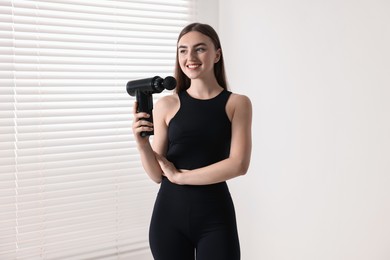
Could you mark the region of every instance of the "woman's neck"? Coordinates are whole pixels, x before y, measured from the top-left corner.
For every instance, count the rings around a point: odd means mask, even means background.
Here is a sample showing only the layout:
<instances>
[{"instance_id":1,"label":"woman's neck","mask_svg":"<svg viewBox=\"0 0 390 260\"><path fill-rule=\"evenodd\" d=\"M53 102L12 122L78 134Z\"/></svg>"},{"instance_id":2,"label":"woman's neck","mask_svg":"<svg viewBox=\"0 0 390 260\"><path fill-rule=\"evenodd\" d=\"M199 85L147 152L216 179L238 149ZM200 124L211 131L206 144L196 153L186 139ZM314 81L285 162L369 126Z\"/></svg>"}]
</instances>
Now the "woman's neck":
<instances>
[{"instance_id":1,"label":"woman's neck","mask_svg":"<svg viewBox=\"0 0 390 260\"><path fill-rule=\"evenodd\" d=\"M196 98L204 99L208 99L214 97L220 93L223 89L218 83L216 79L211 80L206 81L199 79L195 79L191 80L191 84L187 91L190 95Z\"/></svg>"}]
</instances>

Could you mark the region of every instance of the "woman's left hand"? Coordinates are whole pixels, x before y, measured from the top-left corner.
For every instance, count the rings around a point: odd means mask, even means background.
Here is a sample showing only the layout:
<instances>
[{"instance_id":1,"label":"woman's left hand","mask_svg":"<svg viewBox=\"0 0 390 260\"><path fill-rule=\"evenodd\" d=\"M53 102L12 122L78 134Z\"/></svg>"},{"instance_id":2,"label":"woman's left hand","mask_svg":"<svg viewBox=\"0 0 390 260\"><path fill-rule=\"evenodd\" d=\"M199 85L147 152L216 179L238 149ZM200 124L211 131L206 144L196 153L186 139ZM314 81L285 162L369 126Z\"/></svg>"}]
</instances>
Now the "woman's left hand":
<instances>
[{"instance_id":1,"label":"woman's left hand","mask_svg":"<svg viewBox=\"0 0 390 260\"><path fill-rule=\"evenodd\" d=\"M177 183L177 178L180 173L181 172L177 169L176 168L172 162L168 161L165 157L155 153L156 158L163 172L163 176L166 176L169 180L169 181L173 183Z\"/></svg>"}]
</instances>

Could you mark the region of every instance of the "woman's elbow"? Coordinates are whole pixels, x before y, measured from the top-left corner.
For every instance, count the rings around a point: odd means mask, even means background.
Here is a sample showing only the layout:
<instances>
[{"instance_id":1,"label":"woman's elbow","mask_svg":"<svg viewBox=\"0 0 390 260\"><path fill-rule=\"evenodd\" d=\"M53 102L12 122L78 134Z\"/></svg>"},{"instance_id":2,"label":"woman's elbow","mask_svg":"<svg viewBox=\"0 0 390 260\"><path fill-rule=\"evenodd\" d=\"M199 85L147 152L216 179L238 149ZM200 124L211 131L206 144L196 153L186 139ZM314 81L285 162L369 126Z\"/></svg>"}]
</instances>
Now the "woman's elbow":
<instances>
[{"instance_id":1,"label":"woman's elbow","mask_svg":"<svg viewBox=\"0 0 390 260\"><path fill-rule=\"evenodd\" d=\"M163 179L157 179L153 180L156 184L161 184L162 180Z\"/></svg>"},{"instance_id":2,"label":"woman's elbow","mask_svg":"<svg viewBox=\"0 0 390 260\"><path fill-rule=\"evenodd\" d=\"M248 171L250 163L249 164L249 160L243 159L242 159L237 162L237 175L240 176L246 175Z\"/></svg>"},{"instance_id":3,"label":"woman's elbow","mask_svg":"<svg viewBox=\"0 0 390 260\"><path fill-rule=\"evenodd\" d=\"M249 168L249 164L245 164L247 165L243 165L240 170L240 175L243 176L247 174Z\"/></svg>"},{"instance_id":4,"label":"woman's elbow","mask_svg":"<svg viewBox=\"0 0 390 260\"><path fill-rule=\"evenodd\" d=\"M149 176L152 181L157 184L160 184L162 181L162 176L153 176L151 175Z\"/></svg>"}]
</instances>

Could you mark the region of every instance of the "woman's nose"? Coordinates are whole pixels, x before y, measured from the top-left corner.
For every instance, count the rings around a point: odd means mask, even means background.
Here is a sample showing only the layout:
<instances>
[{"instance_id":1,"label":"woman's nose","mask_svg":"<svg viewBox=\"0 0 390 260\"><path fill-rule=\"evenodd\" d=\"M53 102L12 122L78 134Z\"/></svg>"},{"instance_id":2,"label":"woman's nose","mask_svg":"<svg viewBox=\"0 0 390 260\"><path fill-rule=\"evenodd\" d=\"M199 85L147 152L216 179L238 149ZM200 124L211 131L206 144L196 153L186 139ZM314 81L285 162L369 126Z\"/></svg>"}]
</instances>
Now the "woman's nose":
<instances>
[{"instance_id":1,"label":"woman's nose","mask_svg":"<svg viewBox=\"0 0 390 260\"><path fill-rule=\"evenodd\" d=\"M196 55L197 54L193 51L189 51L188 54L188 59L190 60L195 59Z\"/></svg>"}]
</instances>

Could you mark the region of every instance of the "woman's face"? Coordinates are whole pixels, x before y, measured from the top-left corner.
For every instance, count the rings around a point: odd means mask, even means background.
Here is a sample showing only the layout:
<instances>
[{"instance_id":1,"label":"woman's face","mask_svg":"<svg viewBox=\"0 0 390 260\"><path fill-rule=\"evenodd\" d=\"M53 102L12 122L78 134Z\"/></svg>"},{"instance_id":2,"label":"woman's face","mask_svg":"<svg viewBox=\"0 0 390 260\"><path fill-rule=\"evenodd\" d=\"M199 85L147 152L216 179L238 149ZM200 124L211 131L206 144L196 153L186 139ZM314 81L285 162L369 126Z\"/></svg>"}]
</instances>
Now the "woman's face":
<instances>
[{"instance_id":1,"label":"woman's face","mask_svg":"<svg viewBox=\"0 0 390 260\"><path fill-rule=\"evenodd\" d=\"M214 64L218 62L220 58L220 49L216 50L216 49L211 39L207 36L197 31L193 31L186 34L181 37L178 43L178 59L181 69L186 76L191 79L206 79L210 77L214 77Z\"/></svg>"}]
</instances>

